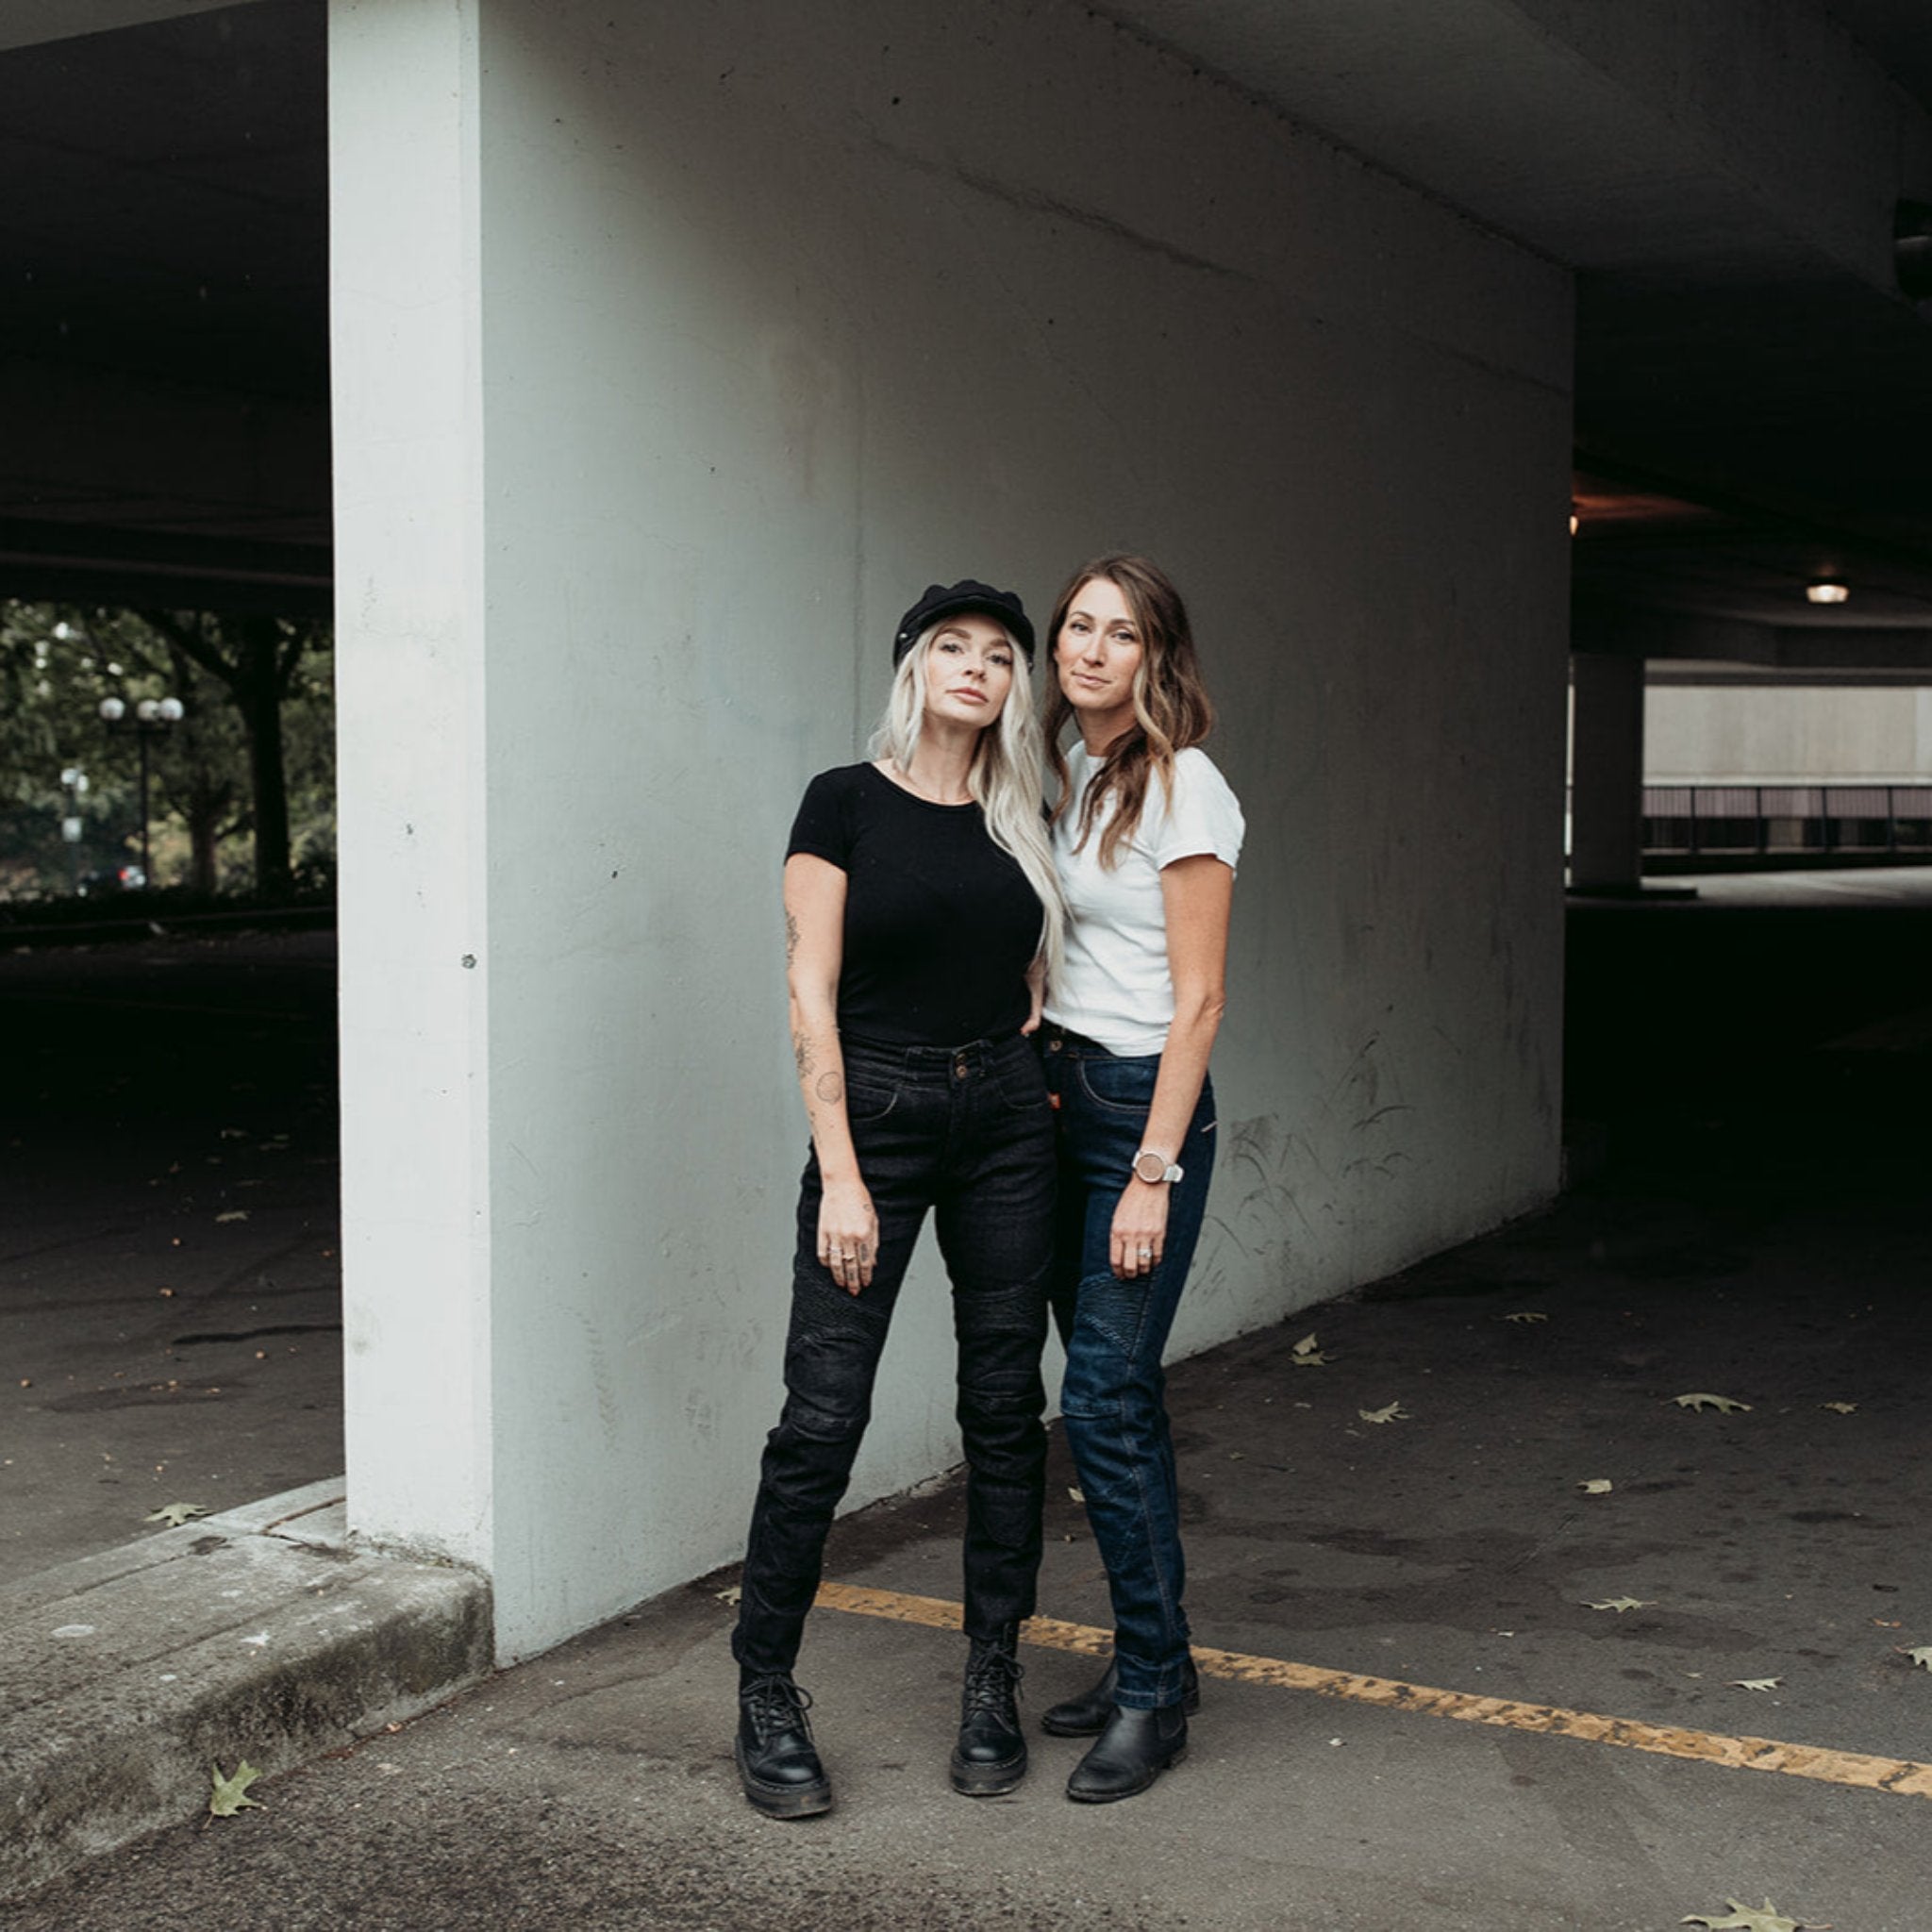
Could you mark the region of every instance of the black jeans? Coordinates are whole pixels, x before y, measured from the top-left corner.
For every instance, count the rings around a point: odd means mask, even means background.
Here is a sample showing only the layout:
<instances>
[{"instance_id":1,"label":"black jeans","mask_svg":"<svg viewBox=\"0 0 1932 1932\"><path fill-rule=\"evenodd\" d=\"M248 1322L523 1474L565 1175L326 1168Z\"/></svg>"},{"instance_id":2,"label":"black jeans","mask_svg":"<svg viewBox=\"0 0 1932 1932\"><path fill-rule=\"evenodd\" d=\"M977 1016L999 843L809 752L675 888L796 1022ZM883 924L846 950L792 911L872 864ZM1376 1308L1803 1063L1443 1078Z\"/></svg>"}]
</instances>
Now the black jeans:
<instances>
[{"instance_id":1,"label":"black jeans","mask_svg":"<svg viewBox=\"0 0 1932 1932\"><path fill-rule=\"evenodd\" d=\"M884 1046L848 1039L844 1043L848 1113L860 1168L879 1219L879 1251L873 1282L857 1297L839 1288L816 1256L821 1183L816 1156L808 1159L801 1186L782 1415L768 1439L747 1546L733 1655L748 1673L790 1671L821 1575L824 1543L870 1416L873 1386L896 1298L928 1208L951 1281L958 1350L958 1413L969 1472L964 1552L964 1630L983 1639L1032 1614L1040 1559L1045 1447L1041 1361L1047 1322L1047 1274L1052 1253L1055 1159L1052 1108L1032 1042L1018 1037L947 1049Z\"/></svg>"}]
</instances>

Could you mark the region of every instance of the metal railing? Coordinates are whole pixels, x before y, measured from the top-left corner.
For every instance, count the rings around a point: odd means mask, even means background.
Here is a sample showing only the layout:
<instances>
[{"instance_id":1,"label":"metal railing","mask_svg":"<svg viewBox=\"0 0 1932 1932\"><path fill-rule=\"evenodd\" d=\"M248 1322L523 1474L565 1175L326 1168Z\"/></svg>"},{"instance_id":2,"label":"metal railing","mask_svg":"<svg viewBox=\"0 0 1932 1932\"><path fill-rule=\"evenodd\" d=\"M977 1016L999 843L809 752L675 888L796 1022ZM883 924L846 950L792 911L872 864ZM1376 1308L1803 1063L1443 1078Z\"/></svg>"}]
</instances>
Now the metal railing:
<instances>
[{"instance_id":1,"label":"metal railing","mask_svg":"<svg viewBox=\"0 0 1932 1932\"><path fill-rule=\"evenodd\" d=\"M1932 854L1932 785L1810 785L1646 786L1643 790L1643 848L1647 854L1722 858L1803 854L1860 856Z\"/></svg>"}]
</instances>

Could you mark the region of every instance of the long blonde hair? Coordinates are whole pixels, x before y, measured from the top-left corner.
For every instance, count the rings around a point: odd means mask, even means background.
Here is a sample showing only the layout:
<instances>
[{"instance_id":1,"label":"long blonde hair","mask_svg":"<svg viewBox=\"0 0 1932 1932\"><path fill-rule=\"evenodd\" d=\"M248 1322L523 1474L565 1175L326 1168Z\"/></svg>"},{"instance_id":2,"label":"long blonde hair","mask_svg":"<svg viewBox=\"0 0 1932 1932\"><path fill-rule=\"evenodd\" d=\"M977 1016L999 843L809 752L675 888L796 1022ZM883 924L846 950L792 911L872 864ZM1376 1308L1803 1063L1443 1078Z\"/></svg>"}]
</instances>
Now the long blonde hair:
<instances>
[{"instance_id":1,"label":"long blonde hair","mask_svg":"<svg viewBox=\"0 0 1932 1932\"><path fill-rule=\"evenodd\" d=\"M1050 981L1060 969L1065 913L1041 808L1043 743L1034 703L1027 660L1010 632L1000 626L1014 658L1014 675L997 722L980 731L966 779L969 794L979 804L991 841L1018 864L1042 904L1041 951ZM870 740L868 756L891 758L902 773L909 771L924 720L925 669L929 646L944 621L930 625L907 651L897 669L884 712Z\"/></svg>"},{"instance_id":2,"label":"long blonde hair","mask_svg":"<svg viewBox=\"0 0 1932 1932\"><path fill-rule=\"evenodd\" d=\"M1116 808L1101 834L1099 855L1102 866L1111 869L1137 830L1145 804L1150 774L1158 774L1165 798L1171 799L1175 754L1207 739L1215 716L1202 679L1185 606L1175 587L1158 567L1143 557L1115 553L1090 561L1072 575L1057 599L1045 635L1056 668L1044 725L1047 752L1060 791L1052 815L1056 823L1071 806L1070 776L1059 739L1074 713L1058 680L1058 644L1070 608L1082 586L1097 578L1116 586L1127 605L1141 641L1142 654L1131 686L1133 721L1110 747L1080 807L1075 850L1084 847L1109 796Z\"/></svg>"}]
</instances>

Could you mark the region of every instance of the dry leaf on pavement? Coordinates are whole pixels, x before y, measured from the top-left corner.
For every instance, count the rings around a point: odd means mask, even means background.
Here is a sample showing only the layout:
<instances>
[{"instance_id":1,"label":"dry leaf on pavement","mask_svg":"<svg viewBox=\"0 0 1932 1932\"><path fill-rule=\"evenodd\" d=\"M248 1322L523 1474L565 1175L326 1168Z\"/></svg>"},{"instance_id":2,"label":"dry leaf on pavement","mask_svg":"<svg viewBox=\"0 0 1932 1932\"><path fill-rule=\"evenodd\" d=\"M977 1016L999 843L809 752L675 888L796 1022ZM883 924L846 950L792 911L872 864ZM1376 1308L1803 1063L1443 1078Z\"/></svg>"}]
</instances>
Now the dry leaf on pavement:
<instances>
[{"instance_id":1,"label":"dry leaf on pavement","mask_svg":"<svg viewBox=\"0 0 1932 1932\"><path fill-rule=\"evenodd\" d=\"M231 1817L242 1808L267 1808L246 1794L247 1788L263 1774L244 1760L239 1764L233 1778L224 1778L218 1764L213 1767L212 1777L213 1789L208 1807L209 1813L216 1817Z\"/></svg>"},{"instance_id":2,"label":"dry leaf on pavement","mask_svg":"<svg viewBox=\"0 0 1932 1932\"><path fill-rule=\"evenodd\" d=\"M1607 1610L1621 1613L1637 1607L1655 1607L1657 1600L1640 1600L1627 1596L1624 1596L1606 1600L1588 1601L1585 1607L1597 1610Z\"/></svg>"},{"instance_id":3,"label":"dry leaf on pavement","mask_svg":"<svg viewBox=\"0 0 1932 1932\"><path fill-rule=\"evenodd\" d=\"M173 1503L157 1509L146 1516L143 1520L150 1523L162 1523L170 1526L179 1526L192 1518L204 1516L209 1513L205 1506L189 1503Z\"/></svg>"},{"instance_id":4,"label":"dry leaf on pavement","mask_svg":"<svg viewBox=\"0 0 1932 1932\"><path fill-rule=\"evenodd\" d=\"M1752 1406L1727 1397L1708 1392L1690 1392L1669 1399L1681 1407L1695 1410L1713 1408L1723 1413L1748 1412Z\"/></svg>"},{"instance_id":5,"label":"dry leaf on pavement","mask_svg":"<svg viewBox=\"0 0 1932 1932\"><path fill-rule=\"evenodd\" d=\"M1752 1691L1768 1692L1779 1688L1782 1682L1780 1675L1763 1678L1729 1681L1734 1688L1742 1688Z\"/></svg>"},{"instance_id":6,"label":"dry leaf on pavement","mask_svg":"<svg viewBox=\"0 0 1932 1932\"><path fill-rule=\"evenodd\" d=\"M1614 1486L1612 1480L1598 1478L1579 1481L1575 1486L1585 1493L1593 1495L1608 1493L1612 1491Z\"/></svg>"},{"instance_id":7,"label":"dry leaf on pavement","mask_svg":"<svg viewBox=\"0 0 1932 1932\"><path fill-rule=\"evenodd\" d=\"M1768 1899L1760 1909L1751 1909L1733 1898L1724 1901L1731 1909L1730 1915L1722 1918L1709 1915L1687 1915L1680 1923L1707 1928L1707 1932L1799 1932L1801 1922L1780 1914Z\"/></svg>"},{"instance_id":8,"label":"dry leaf on pavement","mask_svg":"<svg viewBox=\"0 0 1932 1932\"><path fill-rule=\"evenodd\" d=\"M1377 1410L1357 1409L1358 1416L1364 1423L1381 1424L1399 1419L1413 1419L1408 1412L1402 1407L1398 1400Z\"/></svg>"}]
</instances>

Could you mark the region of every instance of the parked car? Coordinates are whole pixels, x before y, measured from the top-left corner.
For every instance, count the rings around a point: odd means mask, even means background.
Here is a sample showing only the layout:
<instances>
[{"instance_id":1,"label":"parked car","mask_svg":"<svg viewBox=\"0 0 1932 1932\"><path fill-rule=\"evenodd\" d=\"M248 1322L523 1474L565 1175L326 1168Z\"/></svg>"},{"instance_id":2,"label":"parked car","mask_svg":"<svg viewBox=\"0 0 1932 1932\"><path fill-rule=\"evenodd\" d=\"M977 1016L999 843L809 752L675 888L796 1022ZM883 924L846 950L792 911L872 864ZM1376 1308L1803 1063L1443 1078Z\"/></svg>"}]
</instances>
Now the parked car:
<instances>
[{"instance_id":1,"label":"parked car","mask_svg":"<svg viewBox=\"0 0 1932 1932\"><path fill-rule=\"evenodd\" d=\"M81 875L77 883L79 896L105 896L120 892L143 889L147 884L146 874L139 864L125 863L116 866L93 869Z\"/></svg>"}]
</instances>

